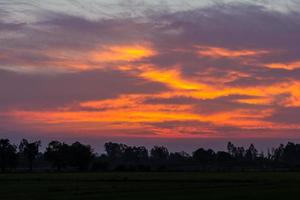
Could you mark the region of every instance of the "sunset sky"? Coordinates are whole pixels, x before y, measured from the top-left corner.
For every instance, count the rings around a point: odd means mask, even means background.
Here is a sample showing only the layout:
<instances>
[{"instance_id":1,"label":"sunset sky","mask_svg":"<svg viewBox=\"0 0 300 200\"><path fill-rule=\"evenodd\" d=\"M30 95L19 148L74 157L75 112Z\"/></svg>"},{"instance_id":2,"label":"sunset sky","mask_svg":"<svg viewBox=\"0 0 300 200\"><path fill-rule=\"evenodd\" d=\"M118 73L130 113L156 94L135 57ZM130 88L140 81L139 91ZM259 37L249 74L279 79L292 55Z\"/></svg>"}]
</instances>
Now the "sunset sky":
<instances>
[{"instance_id":1,"label":"sunset sky","mask_svg":"<svg viewBox=\"0 0 300 200\"><path fill-rule=\"evenodd\" d=\"M0 136L21 138L30 135L34 135L41 139L48 138L81 137L91 141L96 138L128 138L144 140L176 139L177 141L189 139L217 139L226 141L232 139L299 139L300 132L300 2L296 0L228 0L224 1L198 0L45 0L0 0Z\"/></svg>"}]
</instances>

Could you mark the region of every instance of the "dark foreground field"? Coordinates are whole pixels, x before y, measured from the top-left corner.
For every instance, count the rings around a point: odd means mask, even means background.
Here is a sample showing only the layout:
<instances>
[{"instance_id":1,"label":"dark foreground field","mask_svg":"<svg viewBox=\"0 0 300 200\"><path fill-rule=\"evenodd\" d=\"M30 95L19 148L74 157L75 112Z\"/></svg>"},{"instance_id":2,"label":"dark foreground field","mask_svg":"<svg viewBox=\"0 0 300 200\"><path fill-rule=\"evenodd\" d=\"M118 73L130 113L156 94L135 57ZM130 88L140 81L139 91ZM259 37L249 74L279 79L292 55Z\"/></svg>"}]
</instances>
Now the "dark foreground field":
<instances>
[{"instance_id":1,"label":"dark foreground field","mask_svg":"<svg viewBox=\"0 0 300 200\"><path fill-rule=\"evenodd\" d=\"M300 197L300 173L262 173L251 173L107 173L41 174L4 174L0 175L0 200L54 200L67 199L73 200L82 199L86 200L93 199L128 199L132 200L137 199L141 200L148 199L173 199L171 200L181 199L185 200L192 199L265 199L287 199L293 197Z\"/></svg>"}]
</instances>

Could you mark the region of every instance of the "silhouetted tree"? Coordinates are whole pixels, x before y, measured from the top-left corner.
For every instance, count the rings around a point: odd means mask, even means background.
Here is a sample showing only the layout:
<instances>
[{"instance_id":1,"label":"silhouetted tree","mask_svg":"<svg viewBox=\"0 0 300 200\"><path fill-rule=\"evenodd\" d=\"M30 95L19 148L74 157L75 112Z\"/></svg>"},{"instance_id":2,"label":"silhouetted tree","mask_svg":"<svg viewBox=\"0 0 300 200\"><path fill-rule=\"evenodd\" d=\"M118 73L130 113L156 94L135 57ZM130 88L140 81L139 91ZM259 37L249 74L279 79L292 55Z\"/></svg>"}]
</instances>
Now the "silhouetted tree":
<instances>
[{"instance_id":1,"label":"silhouetted tree","mask_svg":"<svg viewBox=\"0 0 300 200\"><path fill-rule=\"evenodd\" d=\"M247 161L255 161L257 157L258 152L254 145L252 143L246 151L245 156L245 157Z\"/></svg>"},{"instance_id":2,"label":"silhouetted tree","mask_svg":"<svg viewBox=\"0 0 300 200\"><path fill-rule=\"evenodd\" d=\"M198 161L204 164L208 164L206 163L211 162L215 160L215 155L214 151L210 149L206 150L202 148L201 148L197 149L197 150L193 152L193 159L196 161Z\"/></svg>"},{"instance_id":3,"label":"silhouetted tree","mask_svg":"<svg viewBox=\"0 0 300 200\"><path fill-rule=\"evenodd\" d=\"M72 144L69 149L70 155L70 164L75 167L81 171L86 170L89 166L94 157L95 156L91 147L92 146L86 145L84 145L79 142L76 142Z\"/></svg>"},{"instance_id":4,"label":"silhouetted tree","mask_svg":"<svg viewBox=\"0 0 300 200\"><path fill-rule=\"evenodd\" d=\"M125 152L125 151L128 147L128 146L124 144L120 144L116 143L108 142L109 143L105 143L104 148L105 146L105 150L109 159L113 160L117 160L122 158Z\"/></svg>"},{"instance_id":5,"label":"silhouetted tree","mask_svg":"<svg viewBox=\"0 0 300 200\"><path fill-rule=\"evenodd\" d=\"M236 152L235 158L239 161L243 161L245 157L245 151L244 147L237 147Z\"/></svg>"},{"instance_id":6,"label":"silhouetted tree","mask_svg":"<svg viewBox=\"0 0 300 200\"><path fill-rule=\"evenodd\" d=\"M0 139L0 161L1 171L4 172L6 168L11 168L15 166L17 161L17 155L16 151L17 147L14 145L9 143L11 142L7 139Z\"/></svg>"},{"instance_id":7,"label":"silhouetted tree","mask_svg":"<svg viewBox=\"0 0 300 200\"><path fill-rule=\"evenodd\" d=\"M33 163L37 156L39 152L39 147L41 146L41 142L39 141L32 142L28 142L28 140L24 139L20 142L19 149L20 154L24 156L28 161L29 165L29 170L32 171L33 167Z\"/></svg>"},{"instance_id":8,"label":"silhouetted tree","mask_svg":"<svg viewBox=\"0 0 300 200\"><path fill-rule=\"evenodd\" d=\"M103 154L101 154L101 155L95 158L92 166L92 170L96 170L105 171L109 170L110 165L110 161L107 155Z\"/></svg>"},{"instance_id":9,"label":"silhouetted tree","mask_svg":"<svg viewBox=\"0 0 300 200\"><path fill-rule=\"evenodd\" d=\"M175 163L176 163L180 164L179 163L183 164L187 162L189 159L190 161L190 155L187 153L183 151L179 152L170 153L169 160Z\"/></svg>"},{"instance_id":10,"label":"silhouetted tree","mask_svg":"<svg viewBox=\"0 0 300 200\"><path fill-rule=\"evenodd\" d=\"M216 157L216 161L220 163L223 163L232 161L232 155L229 155L231 154L223 151L219 151L218 153L217 151Z\"/></svg>"},{"instance_id":11,"label":"silhouetted tree","mask_svg":"<svg viewBox=\"0 0 300 200\"><path fill-rule=\"evenodd\" d=\"M261 151L258 155L258 159L260 160L264 160L265 159L265 155L263 151Z\"/></svg>"},{"instance_id":12,"label":"silhouetted tree","mask_svg":"<svg viewBox=\"0 0 300 200\"><path fill-rule=\"evenodd\" d=\"M168 160L169 156L169 152L167 148L163 146L154 146L151 150L151 159L155 161L164 161Z\"/></svg>"},{"instance_id":13,"label":"silhouetted tree","mask_svg":"<svg viewBox=\"0 0 300 200\"><path fill-rule=\"evenodd\" d=\"M285 147L283 150L282 157L281 161L282 160L287 163L288 163L293 166L299 165L300 163L300 145L289 142Z\"/></svg>"},{"instance_id":14,"label":"silhouetted tree","mask_svg":"<svg viewBox=\"0 0 300 200\"><path fill-rule=\"evenodd\" d=\"M147 148L143 146L138 146L140 147L135 147L135 150L134 151L138 160L141 161L147 161L149 157L149 154Z\"/></svg>"},{"instance_id":15,"label":"silhouetted tree","mask_svg":"<svg viewBox=\"0 0 300 200\"><path fill-rule=\"evenodd\" d=\"M70 158L70 148L68 144L62 143L58 141L53 141L49 143L44 154L46 159L50 162L51 162L53 167L54 167L59 171L67 166L68 163Z\"/></svg>"},{"instance_id":16,"label":"silhouetted tree","mask_svg":"<svg viewBox=\"0 0 300 200\"><path fill-rule=\"evenodd\" d=\"M277 161L282 161L282 159L284 152L284 145L282 144L281 143L279 147L272 150L273 155L272 158L273 160L279 162Z\"/></svg>"},{"instance_id":17,"label":"silhouetted tree","mask_svg":"<svg viewBox=\"0 0 300 200\"><path fill-rule=\"evenodd\" d=\"M123 157L125 161L137 162L146 161L148 158L148 150L144 147L131 147L125 146L124 150Z\"/></svg>"},{"instance_id":18,"label":"silhouetted tree","mask_svg":"<svg viewBox=\"0 0 300 200\"><path fill-rule=\"evenodd\" d=\"M237 152L237 148L234 146L236 145L234 145L230 142L228 142L227 147L228 153L233 157L235 157Z\"/></svg>"}]
</instances>

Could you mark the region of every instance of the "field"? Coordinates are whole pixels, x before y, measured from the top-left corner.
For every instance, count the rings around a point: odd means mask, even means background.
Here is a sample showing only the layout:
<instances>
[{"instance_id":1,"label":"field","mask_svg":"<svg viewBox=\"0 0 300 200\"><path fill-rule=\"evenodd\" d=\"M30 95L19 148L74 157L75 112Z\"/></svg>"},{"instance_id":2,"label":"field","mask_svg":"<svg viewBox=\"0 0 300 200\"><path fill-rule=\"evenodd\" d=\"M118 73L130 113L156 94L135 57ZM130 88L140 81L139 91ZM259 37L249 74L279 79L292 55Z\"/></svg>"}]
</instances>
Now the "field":
<instances>
[{"instance_id":1,"label":"field","mask_svg":"<svg viewBox=\"0 0 300 200\"><path fill-rule=\"evenodd\" d=\"M265 199L286 199L299 196L300 186L300 173L284 172L277 173L265 172L225 173L163 173L90 173L34 174L0 174L0 200L75 200L83 199L87 200L92 199L123 199L138 200L169 199L176 200L181 199L186 200L193 199Z\"/></svg>"}]
</instances>

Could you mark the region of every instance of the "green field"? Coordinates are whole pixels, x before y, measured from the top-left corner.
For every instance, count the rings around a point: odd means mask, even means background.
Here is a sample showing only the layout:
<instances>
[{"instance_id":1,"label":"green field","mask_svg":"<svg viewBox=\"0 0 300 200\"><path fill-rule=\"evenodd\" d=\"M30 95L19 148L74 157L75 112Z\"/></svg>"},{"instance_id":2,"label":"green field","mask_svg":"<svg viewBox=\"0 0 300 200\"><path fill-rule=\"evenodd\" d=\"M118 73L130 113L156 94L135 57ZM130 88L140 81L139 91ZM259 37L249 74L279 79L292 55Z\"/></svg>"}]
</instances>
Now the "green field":
<instances>
[{"instance_id":1,"label":"green field","mask_svg":"<svg viewBox=\"0 0 300 200\"><path fill-rule=\"evenodd\" d=\"M170 199L174 200L181 199L185 200L194 199L261 199L285 199L300 196L300 173L283 172L277 173L266 172L224 173L175 173L73 173L51 174L4 174L0 175L0 200L58 200L62 199L69 200L85 199L83 200L96 199L136 199L140 200L149 199Z\"/></svg>"}]
</instances>

